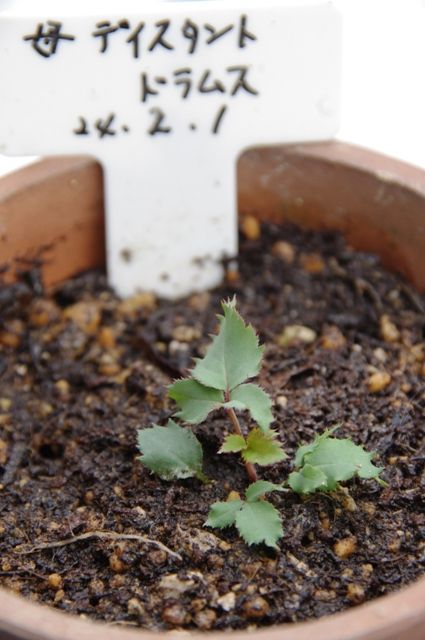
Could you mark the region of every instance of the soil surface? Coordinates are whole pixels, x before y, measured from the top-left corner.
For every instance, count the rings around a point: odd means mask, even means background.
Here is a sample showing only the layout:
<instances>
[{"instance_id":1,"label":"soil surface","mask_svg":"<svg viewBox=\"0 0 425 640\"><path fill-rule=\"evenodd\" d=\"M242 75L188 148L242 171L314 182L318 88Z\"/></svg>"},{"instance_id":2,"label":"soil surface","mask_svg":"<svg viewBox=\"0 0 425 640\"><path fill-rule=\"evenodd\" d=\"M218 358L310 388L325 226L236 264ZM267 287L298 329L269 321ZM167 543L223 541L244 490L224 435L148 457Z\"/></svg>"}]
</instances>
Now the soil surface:
<instances>
[{"instance_id":1,"label":"soil surface","mask_svg":"<svg viewBox=\"0 0 425 640\"><path fill-rule=\"evenodd\" d=\"M305 232L291 227L261 226L249 219L243 220L239 272L229 271L225 286L175 303L161 301L146 293L121 302L107 286L103 273L89 273L64 284L52 296L45 295L35 267L25 274L21 283L0 288L0 584L27 598L97 620L152 629L240 629L309 619L336 612L400 588L420 576L424 569L425 301L400 278L383 270L376 257L351 251L338 235ZM376 464L385 466L386 489L371 481L351 481L336 494L315 494L304 499L290 493L273 494L271 500L282 513L284 529L278 552L260 546L248 548L233 529L218 532L203 527L210 504L234 491L243 493L247 485L245 470L234 455L215 455L230 425L220 412L195 430L205 449L205 472L213 481L206 485L194 479L169 483L156 479L137 461L136 430L165 422L176 408L166 397L166 386L189 369L193 356L203 355L209 334L216 330L220 300L236 294L242 316L255 326L267 348L260 382L273 397L276 428L288 454L326 428L340 424L337 434L377 452ZM261 478L281 483L291 470L289 461L258 471Z\"/></svg>"}]
</instances>

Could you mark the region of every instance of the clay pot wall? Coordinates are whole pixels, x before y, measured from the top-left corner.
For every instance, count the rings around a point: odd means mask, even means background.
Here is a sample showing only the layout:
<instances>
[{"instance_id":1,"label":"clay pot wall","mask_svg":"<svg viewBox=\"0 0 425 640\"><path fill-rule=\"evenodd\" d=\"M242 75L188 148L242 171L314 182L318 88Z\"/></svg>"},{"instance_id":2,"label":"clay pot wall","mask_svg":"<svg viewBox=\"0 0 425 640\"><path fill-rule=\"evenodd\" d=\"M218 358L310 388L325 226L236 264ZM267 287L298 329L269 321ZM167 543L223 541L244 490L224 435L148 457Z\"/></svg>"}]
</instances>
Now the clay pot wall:
<instances>
[{"instance_id":1,"label":"clay pot wall","mask_svg":"<svg viewBox=\"0 0 425 640\"><path fill-rule=\"evenodd\" d=\"M365 150L340 143L331 143L251 150L241 156L238 171L239 211L277 222L287 220L312 228L340 229L353 247L378 253L388 267L402 273L421 290L425 290L425 171L407 165ZM40 257L44 260L43 272L46 284L54 284L83 270L105 264L102 171L94 161L86 158L63 158L45 160L0 180L0 263L8 263L18 268L26 258ZM401 591L328 618L312 622L281 626L249 634L250 640L388 640L425 640L425 578ZM0 638L6 640L154 640L157 634L96 625L20 599L0 590ZM232 640L246 640L247 633L232 633ZM207 634L211 640L220 640L221 634ZM194 633L195 640L206 636Z\"/></svg>"}]
</instances>

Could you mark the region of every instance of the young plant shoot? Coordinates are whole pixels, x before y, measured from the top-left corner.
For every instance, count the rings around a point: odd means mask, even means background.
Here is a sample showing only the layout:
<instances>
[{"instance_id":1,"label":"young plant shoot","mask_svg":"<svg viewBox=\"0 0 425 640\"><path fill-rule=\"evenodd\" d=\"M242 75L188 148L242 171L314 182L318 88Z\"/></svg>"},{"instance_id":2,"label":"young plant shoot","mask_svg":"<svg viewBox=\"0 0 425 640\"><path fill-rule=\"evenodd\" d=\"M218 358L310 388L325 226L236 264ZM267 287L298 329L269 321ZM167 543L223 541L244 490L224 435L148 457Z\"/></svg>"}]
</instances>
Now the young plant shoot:
<instances>
[{"instance_id":1,"label":"young plant shoot","mask_svg":"<svg viewBox=\"0 0 425 640\"><path fill-rule=\"evenodd\" d=\"M283 534L280 513L264 496L274 491L283 491L285 486L257 479L256 465L265 466L279 462L286 457L276 433L270 426L274 420L271 399L263 389L249 380L259 374L264 350L252 326L246 324L236 309L236 300L222 302L223 315L219 317L219 331L213 338L204 358L196 360L189 378L175 381L167 392L180 408L175 417L191 425L201 424L213 411L220 409L228 413L230 433L225 434L219 453L239 453L244 463L250 484L245 493L245 500L237 499L213 503L205 525L221 529L234 525L248 545L262 543L274 548ZM299 447L294 462L295 470L290 474L286 484L296 493L306 494L318 491L335 491L340 483L355 477L374 479L385 485L379 477L382 469L371 464L373 453L369 453L349 440L331 437L334 429L317 436L312 443ZM138 431L138 446L142 455L140 461L164 480L183 479L191 477L206 481L202 468L202 446L190 429L178 425L173 419L164 427L158 425ZM237 413L241 411L247 411L251 418L246 434L242 429Z\"/></svg>"},{"instance_id":2,"label":"young plant shoot","mask_svg":"<svg viewBox=\"0 0 425 640\"><path fill-rule=\"evenodd\" d=\"M316 436L312 443L299 447L296 453L294 464L296 470L289 475L288 484L293 491L302 494L311 493L317 491L333 491L337 489L340 482L351 479L356 475L360 478L377 480L383 486L388 486L379 476L383 469L382 467L376 467L371 461L375 454L365 451L361 446L355 445L350 439L340 439L331 437L336 428L327 430L323 434Z\"/></svg>"},{"instance_id":3,"label":"young plant shoot","mask_svg":"<svg viewBox=\"0 0 425 640\"><path fill-rule=\"evenodd\" d=\"M169 389L169 397L175 401L180 409L175 417L191 425L202 423L210 413L218 409L224 409L229 417L229 426L232 432L225 436L219 453L240 453L245 465L249 481L255 483L247 490L247 500L232 503L217 503L213 505L207 522L208 526L217 527L236 525L247 544L262 542L274 547L283 532L279 514L273 506L264 499L264 494L282 487L267 482L268 488L258 495L254 488L257 483L255 464L262 466L273 464L282 460L286 457L275 431L270 428L273 419L271 399L261 387L248 381L259 373L264 350L252 326L246 324L237 311L235 300L222 303L223 315L219 317L219 332L214 337L203 359L196 359L190 378L176 381ZM195 477L201 478L201 445L193 434L170 420L167 427L155 427L139 431L138 442L143 464L164 479ZM246 436L243 432L236 411L249 411L253 424ZM228 514L226 518L217 518L216 513L222 513L224 508Z\"/></svg>"}]
</instances>

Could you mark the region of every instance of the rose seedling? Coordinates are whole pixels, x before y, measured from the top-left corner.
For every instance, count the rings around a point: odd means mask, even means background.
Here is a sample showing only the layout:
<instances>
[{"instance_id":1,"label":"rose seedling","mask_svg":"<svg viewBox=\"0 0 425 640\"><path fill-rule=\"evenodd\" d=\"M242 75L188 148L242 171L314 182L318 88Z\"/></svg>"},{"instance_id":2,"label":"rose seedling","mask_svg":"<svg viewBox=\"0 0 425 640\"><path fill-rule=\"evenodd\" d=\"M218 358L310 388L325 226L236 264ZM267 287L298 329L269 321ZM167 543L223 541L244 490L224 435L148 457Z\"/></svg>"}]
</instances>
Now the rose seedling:
<instances>
[{"instance_id":1,"label":"rose seedling","mask_svg":"<svg viewBox=\"0 0 425 640\"><path fill-rule=\"evenodd\" d=\"M179 410L175 417L189 424L195 425L204 421L211 412L221 409L227 412L232 433L225 436L219 453L240 453L245 465L249 479L253 484L258 480L254 464L263 466L273 464L284 459L286 455L277 439L277 433L270 428L273 419L271 399L261 387L248 381L259 374L264 350L252 326L246 325L236 309L236 300L222 303L223 315L219 317L219 332L213 338L204 358L195 360L195 365L189 378L176 381L169 389L169 396L177 403ZM155 426L138 432L138 445L142 455L141 460L144 465L164 479L202 477L202 448L194 434L170 420L166 427ZM235 519L225 526L235 523L242 536L249 544L262 541L274 546L282 531L279 513L263 497L270 489L254 500L250 498L254 492L247 493L247 499L236 514L236 505L233 504ZM244 435L237 415L238 411L247 411L252 418L248 435ZM215 526L214 507L228 503L215 503L207 522L209 526Z\"/></svg>"},{"instance_id":2,"label":"rose seedling","mask_svg":"<svg viewBox=\"0 0 425 640\"><path fill-rule=\"evenodd\" d=\"M248 381L259 374L264 350L252 326L246 324L236 309L236 301L222 302L223 315L219 317L219 331L213 338L204 358L196 360L190 377L175 381L167 392L180 408L175 417L191 425L202 423L213 411L224 410L227 414L232 432L225 434L219 453L239 453L244 463L251 483L246 491L245 498L213 503L205 525L221 529L234 525L248 545L262 543L274 548L283 534L280 513L264 497L270 492L288 490L281 485L257 479L255 465L266 466L282 461L286 456L274 430L270 426L274 420L271 399L261 387ZM286 485L299 494L336 490L340 483L356 477L377 480L380 484L386 485L379 477L382 470L371 462L373 455L349 440L332 437L334 429L317 436L311 443L299 447L294 460L295 470L289 475ZM171 418L165 427L157 425L138 431L138 446L142 455L140 459L145 466L165 480L182 479L193 477L206 481L202 468L203 453L201 444L189 428L180 426ZM248 412L250 420L245 434L242 430L237 413Z\"/></svg>"}]
</instances>

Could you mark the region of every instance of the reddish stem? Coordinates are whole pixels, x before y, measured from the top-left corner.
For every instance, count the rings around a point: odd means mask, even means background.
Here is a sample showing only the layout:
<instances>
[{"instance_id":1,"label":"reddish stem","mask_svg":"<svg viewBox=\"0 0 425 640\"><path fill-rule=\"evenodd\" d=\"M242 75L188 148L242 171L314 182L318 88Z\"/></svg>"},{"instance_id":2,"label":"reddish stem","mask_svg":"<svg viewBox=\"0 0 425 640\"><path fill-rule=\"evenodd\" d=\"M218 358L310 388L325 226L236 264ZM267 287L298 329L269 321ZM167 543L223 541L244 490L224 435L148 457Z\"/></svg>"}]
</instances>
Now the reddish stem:
<instances>
[{"instance_id":1,"label":"reddish stem","mask_svg":"<svg viewBox=\"0 0 425 640\"><path fill-rule=\"evenodd\" d=\"M241 429L240 424L235 412L232 408L227 408L226 410L232 424L234 433L243 437L243 434ZM255 468L253 464L249 462L245 462L245 466L249 480L253 483L257 481L257 474ZM230 398L229 392L225 392L225 402L229 402Z\"/></svg>"}]
</instances>

